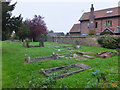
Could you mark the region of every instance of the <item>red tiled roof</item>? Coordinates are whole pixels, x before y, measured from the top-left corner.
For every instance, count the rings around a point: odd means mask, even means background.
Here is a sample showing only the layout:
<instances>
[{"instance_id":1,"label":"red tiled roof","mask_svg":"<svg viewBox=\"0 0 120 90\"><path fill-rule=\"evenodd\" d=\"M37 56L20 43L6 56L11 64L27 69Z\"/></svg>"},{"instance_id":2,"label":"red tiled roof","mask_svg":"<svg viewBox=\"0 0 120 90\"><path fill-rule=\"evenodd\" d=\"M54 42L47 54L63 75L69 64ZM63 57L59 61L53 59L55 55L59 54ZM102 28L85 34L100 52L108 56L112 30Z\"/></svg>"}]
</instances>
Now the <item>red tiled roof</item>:
<instances>
[{"instance_id":1,"label":"red tiled roof","mask_svg":"<svg viewBox=\"0 0 120 90\"><path fill-rule=\"evenodd\" d=\"M74 24L70 31L71 32L80 32L80 24Z\"/></svg>"},{"instance_id":2,"label":"red tiled roof","mask_svg":"<svg viewBox=\"0 0 120 90\"><path fill-rule=\"evenodd\" d=\"M115 7L113 8L104 9L100 10L94 11L95 18L101 18L114 16L118 16L119 15L118 12L118 7ZM80 21L83 20L88 20L90 15L90 12L85 12L80 19ZM112 11L114 12L107 14L106 12L108 11Z\"/></svg>"}]
</instances>

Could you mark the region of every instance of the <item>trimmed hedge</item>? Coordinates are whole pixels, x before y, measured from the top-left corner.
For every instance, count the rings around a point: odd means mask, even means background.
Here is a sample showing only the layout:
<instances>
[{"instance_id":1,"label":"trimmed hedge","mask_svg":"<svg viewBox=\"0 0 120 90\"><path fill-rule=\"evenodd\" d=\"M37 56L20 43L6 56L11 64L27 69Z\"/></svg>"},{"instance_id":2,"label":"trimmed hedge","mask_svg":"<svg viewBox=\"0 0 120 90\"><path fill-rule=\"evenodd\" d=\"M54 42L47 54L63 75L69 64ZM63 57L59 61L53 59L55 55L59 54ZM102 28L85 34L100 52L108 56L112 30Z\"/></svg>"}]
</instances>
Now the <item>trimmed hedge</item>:
<instances>
[{"instance_id":1,"label":"trimmed hedge","mask_svg":"<svg viewBox=\"0 0 120 90\"><path fill-rule=\"evenodd\" d=\"M108 36L104 36L97 39L97 40L100 45L105 48L116 49L116 48L120 48L119 44L120 42L120 37L114 37Z\"/></svg>"}]
</instances>

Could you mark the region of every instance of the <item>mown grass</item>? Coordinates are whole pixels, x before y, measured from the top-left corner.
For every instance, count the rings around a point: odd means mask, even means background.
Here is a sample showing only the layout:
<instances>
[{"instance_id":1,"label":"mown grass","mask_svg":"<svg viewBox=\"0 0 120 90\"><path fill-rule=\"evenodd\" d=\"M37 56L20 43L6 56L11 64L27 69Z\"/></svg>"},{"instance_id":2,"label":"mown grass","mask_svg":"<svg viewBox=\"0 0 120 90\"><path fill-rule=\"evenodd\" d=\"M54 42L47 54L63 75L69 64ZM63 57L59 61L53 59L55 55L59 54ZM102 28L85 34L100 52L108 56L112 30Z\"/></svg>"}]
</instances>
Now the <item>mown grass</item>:
<instances>
[{"instance_id":1,"label":"mown grass","mask_svg":"<svg viewBox=\"0 0 120 90\"><path fill-rule=\"evenodd\" d=\"M2 41L0 41L0 90L2 87Z\"/></svg>"},{"instance_id":2,"label":"mown grass","mask_svg":"<svg viewBox=\"0 0 120 90\"><path fill-rule=\"evenodd\" d=\"M29 48L25 48L22 44L18 42L4 41L2 43L2 88L14 88L15 79L16 79L18 73L22 74L21 75L21 81L24 83L28 83L32 75L39 78L47 78L42 74L40 73L40 69L44 68L45 69L61 66L68 65L76 63L83 63L88 65L95 69L100 70L103 72L106 71L109 73L118 73L118 57L117 55L110 58L102 59L104 58L99 58L94 56L95 53L97 53L105 51L110 51L114 52L116 50L112 49L107 49L99 47L82 46L82 48L80 49L74 50L70 52L73 52L79 51L88 52L94 52L88 55L93 56L96 58L90 60L90 59L84 61L80 61L73 59L69 59L69 60L61 58L62 59L54 60L49 60L36 62L28 64L24 62L24 55L26 54L31 57L46 56L48 56L51 55L54 51L56 54L67 53L71 51L69 50L64 50L60 52L52 49L53 48L44 48L46 47L61 46L67 45L69 46L73 46L70 44L59 43L45 42L45 46L45 47ZM89 80L86 79L91 78L91 72L93 71L87 70L86 71L80 72L66 77L62 79L58 79L56 85L53 87L59 88L63 84L70 88L84 88ZM108 74L107 77L107 79L113 79L118 80L118 74ZM30 43L36 45L40 44L37 42L36 42L34 43ZM114 70L109 70L112 69Z\"/></svg>"}]
</instances>

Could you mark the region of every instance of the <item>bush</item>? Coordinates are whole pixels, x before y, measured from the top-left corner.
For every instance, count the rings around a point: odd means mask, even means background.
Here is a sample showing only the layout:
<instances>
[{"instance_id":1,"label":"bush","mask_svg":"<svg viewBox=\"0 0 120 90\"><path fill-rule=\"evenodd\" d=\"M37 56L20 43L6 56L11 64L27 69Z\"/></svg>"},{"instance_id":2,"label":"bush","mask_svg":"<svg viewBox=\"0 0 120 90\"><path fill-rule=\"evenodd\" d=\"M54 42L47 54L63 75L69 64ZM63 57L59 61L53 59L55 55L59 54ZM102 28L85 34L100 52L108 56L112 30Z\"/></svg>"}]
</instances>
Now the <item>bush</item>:
<instances>
[{"instance_id":1,"label":"bush","mask_svg":"<svg viewBox=\"0 0 120 90\"><path fill-rule=\"evenodd\" d=\"M97 40L100 45L105 48L115 49L120 47L119 46L118 44L120 43L120 36L119 38L117 37L112 37L108 36L106 37L101 37L97 39L99 40Z\"/></svg>"},{"instance_id":2,"label":"bush","mask_svg":"<svg viewBox=\"0 0 120 90\"><path fill-rule=\"evenodd\" d=\"M99 34L102 35L107 35L105 34L109 35L112 35L114 33L110 32L103 32Z\"/></svg>"},{"instance_id":3,"label":"bush","mask_svg":"<svg viewBox=\"0 0 120 90\"><path fill-rule=\"evenodd\" d=\"M18 72L17 77L14 82L14 87L17 88L53 88L56 83L57 80L53 77L56 75L51 75L51 76L47 78L42 78L44 79L36 77L33 75L32 75L30 80L27 82L23 82L21 79L21 73L19 73Z\"/></svg>"},{"instance_id":4,"label":"bush","mask_svg":"<svg viewBox=\"0 0 120 90\"><path fill-rule=\"evenodd\" d=\"M91 77L92 78L88 78L88 83L87 83L85 88L105 88L103 89L110 88L118 88L119 86L120 85L116 83L120 82L115 80L116 79L108 79L107 76L111 73L109 73L105 71L103 72L99 70L97 70L94 68L92 68L91 70L90 68L90 72L92 70Z\"/></svg>"}]
</instances>

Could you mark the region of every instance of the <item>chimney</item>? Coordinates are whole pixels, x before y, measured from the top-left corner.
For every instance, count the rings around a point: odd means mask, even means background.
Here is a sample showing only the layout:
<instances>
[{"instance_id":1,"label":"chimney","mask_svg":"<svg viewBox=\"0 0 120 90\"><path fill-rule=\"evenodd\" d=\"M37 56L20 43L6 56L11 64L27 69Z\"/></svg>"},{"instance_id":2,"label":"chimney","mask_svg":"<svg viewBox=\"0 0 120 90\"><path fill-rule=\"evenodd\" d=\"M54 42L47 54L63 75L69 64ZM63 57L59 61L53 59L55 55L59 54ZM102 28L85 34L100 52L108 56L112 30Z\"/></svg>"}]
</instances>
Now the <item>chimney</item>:
<instances>
[{"instance_id":1,"label":"chimney","mask_svg":"<svg viewBox=\"0 0 120 90\"><path fill-rule=\"evenodd\" d=\"M91 5L90 12L93 12L94 14L94 8L92 3Z\"/></svg>"},{"instance_id":2,"label":"chimney","mask_svg":"<svg viewBox=\"0 0 120 90\"><path fill-rule=\"evenodd\" d=\"M94 8L92 3L91 6L90 10L89 23L89 31L93 30L91 31L94 32L95 32L95 21Z\"/></svg>"}]
</instances>

